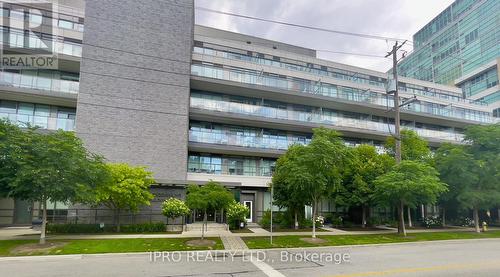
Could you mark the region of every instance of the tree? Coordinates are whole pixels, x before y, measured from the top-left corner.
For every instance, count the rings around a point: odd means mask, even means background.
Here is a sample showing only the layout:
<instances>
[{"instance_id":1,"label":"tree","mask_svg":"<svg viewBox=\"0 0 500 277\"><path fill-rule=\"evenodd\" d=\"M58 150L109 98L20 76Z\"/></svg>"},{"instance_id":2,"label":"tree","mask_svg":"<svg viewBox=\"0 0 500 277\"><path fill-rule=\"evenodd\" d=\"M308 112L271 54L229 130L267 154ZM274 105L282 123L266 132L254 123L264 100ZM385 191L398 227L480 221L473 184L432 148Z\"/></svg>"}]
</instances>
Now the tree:
<instances>
[{"instance_id":1,"label":"tree","mask_svg":"<svg viewBox=\"0 0 500 277\"><path fill-rule=\"evenodd\" d=\"M425 163L414 161L402 161L399 165L395 165L392 170L385 174L378 177L375 181L374 200L381 204L389 204L397 206L399 222L398 227L398 233L406 236L406 232L404 224L404 205L414 205L418 203L422 203L431 204L436 202L439 195L447 191L447 185L443 183L439 180L438 173L434 168Z\"/></svg>"},{"instance_id":2,"label":"tree","mask_svg":"<svg viewBox=\"0 0 500 277\"><path fill-rule=\"evenodd\" d=\"M138 166L136 167L123 163L106 164L111 176L108 180L97 187L90 202L95 205L103 205L114 211L114 219L117 232L120 232L120 211L127 210L134 213L138 211L141 206L149 206L151 201L154 197L150 190L150 186L155 183L151 172L147 171L145 167Z\"/></svg>"},{"instance_id":3,"label":"tree","mask_svg":"<svg viewBox=\"0 0 500 277\"><path fill-rule=\"evenodd\" d=\"M446 206L454 206L462 198L462 194L467 188L471 188L478 182L478 166L472 155L467 152L467 148L463 145L443 144L436 152L434 159L436 168L439 171L441 180L448 185L449 190L440 197L439 202L442 207L442 221L444 226L446 223Z\"/></svg>"},{"instance_id":4,"label":"tree","mask_svg":"<svg viewBox=\"0 0 500 277\"><path fill-rule=\"evenodd\" d=\"M162 212L167 218L167 226L168 224L168 218L174 219L182 216L182 217L186 216L190 214L190 210L189 208L184 201L181 200L176 198L169 198L162 203Z\"/></svg>"},{"instance_id":5,"label":"tree","mask_svg":"<svg viewBox=\"0 0 500 277\"><path fill-rule=\"evenodd\" d=\"M102 157L91 153L86 150L81 140L72 132L63 131L49 132L41 132L35 128L28 128L23 130L5 121L0 121L0 162L2 166L0 173L0 192L5 196L34 202L38 201L41 205L42 213L42 228L40 238L40 244L45 243L45 235L47 219L47 201L60 202L75 202L80 199L84 193L91 190L107 178L107 171L104 165Z\"/></svg>"},{"instance_id":6,"label":"tree","mask_svg":"<svg viewBox=\"0 0 500 277\"><path fill-rule=\"evenodd\" d=\"M207 210L221 210L227 208L234 199L233 194L219 183L211 180L202 186L194 185L189 185L187 190L186 203L190 209L195 210L199 210L203 212L203 219L202 234L201 238L204 239L205 230L207 225Z\"/></svg>"},{"instance_id":7,"label":"tree","mask_svg":"<svg viewBox=\"0 0 500 277\"><path fill-rule=\"evenodd\" d=\"M296 160L298 155L302 149L302 145L293 145L288 148L288 151L277 160L275 170L272 177L273 195L274 204L275 204L281 208L286 208L294 214L294 228L298 230L298 215L304 208L304 206L309 202L303 196L305 192L301 189L304 189L298 184L292 183L290 178L288 178L288 172L287 163Z\"/></svg>"},{"instance_id":8,"label":"tree","mask_svg":"<svg viewBox=\"0 0 500 277\"><path fill-rule=\"evenodd\" d=\"M366 227L367 209L373 204L372 197L374 190L374 182L377 177L389 171L394 164L394 159L387 154L378 154L374 146L363 144L351 149L352 155L352 161L347 168L344 179L346 193L344 197L349 205L357 206L361 206L362 210L362 227Z\"/></svg>"},{"instance_id":9,"label":"tree","mask_svg":"<svg viewBox=\"0 0 500 277\"><path fill-rule=\"evenodd\" d=\"M312 206L313 225L312 238L316 237L316 219L318 203L326 196L341 190L342 182L342 172L344 169L344 164L348 162L348 152L346 147L336 131L321 127L313 130L314 134L310 144L305 146L301 145L294 145L291 151L296 153L288 156L277 163L276 170L280 176L278 182L292 186L292 190L302 194L294 194L290 197L300 197L304 199L305 203Z\"/></svg>"},{"instance_id":10,"label":"tree","mask_svg":"<svg viewBox=\"0 0 500 277\"><path fill-rule=\"evenodd\" d=\"M416 132L412 130L405 129L401 131L401 152L402 160L407 160L427 162L431 160L431 152L427 141L421 138ZM395 138L391 136L387 140L385 147L390 155L395 156Z\"/></svg>"},{"instance_id":11,"label":"tree","mask_svg":"<svg viewBox=\"0 0 500 277\"><path fill-rule=\"evenodd\" d=\"M415 131L407 129L401 130L401 154L402 160L407 160L424 162L428 163L432 162L432 153L428 145L428 142L420 137ZM395 138L392 136L388 138L385 147L390 155L395 156ZM410 227L412 227L411 214L411 209L420 203L415 203L415 206L407 206L408 223Z\"/></svg>"},{"instance_id":12,"label":"tree","mask_svg":"<svg viewBox=\"0 0 500 277\"><path fill-rule=\"evenodd\" d=\"M239 224L244 221L249 212L249 208L246 206L234 200L228 205L227 210L227 218L229 225L233 227L234 228L238 228Z\"/></svg>"},{"instance_id":13,"label":"tree","mask_svg":"<svg viewBox=\"0 0 500 277\"><path fill-rule=\"evenodd\" d=\"M500 204L500 161L500 124L484 126L480 125L468 127L465 133L465 145L454 145L446 144L439 148L436 154L435 160L436 166L442 176L443 180L449 184L451 188L449 192L442 201L444 202L456 199L461 207L468 209L472 209L476 233L480 231L479 226L479 209L489 209Z\"/></svg>"}]
</instances>

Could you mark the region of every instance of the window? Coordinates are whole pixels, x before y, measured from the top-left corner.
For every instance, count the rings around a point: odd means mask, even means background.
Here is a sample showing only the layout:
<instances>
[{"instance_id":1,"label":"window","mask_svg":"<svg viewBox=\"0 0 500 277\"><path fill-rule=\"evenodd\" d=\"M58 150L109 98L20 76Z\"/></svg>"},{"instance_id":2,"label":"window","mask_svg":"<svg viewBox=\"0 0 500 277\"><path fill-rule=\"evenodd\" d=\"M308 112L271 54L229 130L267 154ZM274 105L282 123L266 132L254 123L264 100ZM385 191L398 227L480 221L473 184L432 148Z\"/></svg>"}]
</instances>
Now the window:
<instances>
[{"instance_id":1,"label":"window","mask_svg":"<svg viewBox=\"0 0 500 277\"><path fill-rule=\"evenodd\" d=\"M465 36L465 43L468 44L474 41L478 38L478 30L476 29L474 30Z\"/></svg>"},{"instance_id":2,"label":"window","mask_svg":"<svg viewBox=\"0 0 500 277\"><path fill-rule=\"evenodd\" d=\"M69 29L73 29L73 22L68 21L60 19L59 18L58 25L60 28Z\"/></svg>"},{"instance_id":3,"label":"window","mask_svg":"<svg viewBox=\"0 0 500 277\"><path fill-rule=\"evenodd\" d=\"M498 109L493 110L493 116L496 117L500 117L500 108L496 108Z\"/></svg>"},{"instance_id":4,"label":"window","mask_svg":"<svg viewBox=\"0 0 500 277\"><path fill-rule=\"evenodd\" d=\"M17 103L13 101L8 101L2 100L0 103L0 113L6 113L15 114L17 109Z\"/></svg>"}]
</instances>

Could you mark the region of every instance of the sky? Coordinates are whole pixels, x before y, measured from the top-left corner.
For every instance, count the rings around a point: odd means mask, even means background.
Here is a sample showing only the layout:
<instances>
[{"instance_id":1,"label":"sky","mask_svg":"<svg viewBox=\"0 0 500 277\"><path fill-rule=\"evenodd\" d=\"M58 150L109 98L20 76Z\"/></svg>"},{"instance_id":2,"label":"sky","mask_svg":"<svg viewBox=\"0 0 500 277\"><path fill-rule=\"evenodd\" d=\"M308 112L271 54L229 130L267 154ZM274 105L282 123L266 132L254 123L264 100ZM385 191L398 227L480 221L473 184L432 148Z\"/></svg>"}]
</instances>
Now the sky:
<instances>
[{"instance_id":1,"label":"sky","mask_svg":"<svg viewBox=\"0 0 500 277\"><path fill-rule=\"evenodd\" d=\"M412 35L453 2L453 0L195 0L196 6L245 15L311 26L360 33L407 39L412 40ZM378 40L362 38L286 26L229 16L200 10L196 10L196 24L203 25L259 37L314 49L384 56L392 48L393 41ZM388 58L367 57L323 52L318 52L317 57L347 64L385 72L392 66L392 60ZM402 49L410 51L414 48L409 44Z\"/></svg>"}]
</instances>

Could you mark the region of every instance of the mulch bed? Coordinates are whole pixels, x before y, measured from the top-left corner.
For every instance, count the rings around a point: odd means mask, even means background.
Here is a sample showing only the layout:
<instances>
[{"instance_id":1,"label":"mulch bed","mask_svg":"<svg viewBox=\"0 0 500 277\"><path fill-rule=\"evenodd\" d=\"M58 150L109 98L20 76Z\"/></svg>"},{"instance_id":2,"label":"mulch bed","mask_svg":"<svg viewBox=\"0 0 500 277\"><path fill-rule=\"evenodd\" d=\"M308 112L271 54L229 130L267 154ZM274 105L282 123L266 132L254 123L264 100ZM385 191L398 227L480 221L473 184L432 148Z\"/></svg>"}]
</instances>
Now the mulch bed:
<instances>
[{"instance_id":1,"label":"mulch bed","mask_svg":"<svg viewBox=\"0 0 500 277\"><path fill-rule=\"evenodd\" d=\"M300 240L301 240L308 243L315 244L323 244L327 242L328 241L320 238L300 238Z\"/></svg>"},{"instance_id":2,"label":"mulch bed","mask_svg":"<svg viewBox=\"0 0 500 277\"><path fill-rule=\"evenodd\" d=\"M215 246L216 242L211 240L205 239L195 239L197 240L192 240L186 241L186 245L194 247L211 247Z\"/></svg>"},{"instance_id":3,"label":"mulch bed","mask_svg":"<svg viewBox=\"0 0 500 277\"><path fill-rule=\"evenodd\" d=\"M44 244L35 243L25 244L21 245L11 250L11 254L18 255L22 255L43 254L48 254L53 250L57 248L61 247L67 244L67 242L47 242Z\"/></svg>"}]
</instances>

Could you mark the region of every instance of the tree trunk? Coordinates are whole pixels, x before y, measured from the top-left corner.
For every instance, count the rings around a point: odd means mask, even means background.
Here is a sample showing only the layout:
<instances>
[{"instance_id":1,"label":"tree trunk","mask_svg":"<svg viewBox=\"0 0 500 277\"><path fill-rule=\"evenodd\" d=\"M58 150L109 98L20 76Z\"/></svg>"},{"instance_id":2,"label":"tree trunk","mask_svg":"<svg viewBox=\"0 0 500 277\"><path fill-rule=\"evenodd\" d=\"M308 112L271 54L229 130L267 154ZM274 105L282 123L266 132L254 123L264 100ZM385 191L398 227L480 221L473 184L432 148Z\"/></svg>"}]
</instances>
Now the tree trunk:
<instances>
[{"instance_id":1,"label":"tree trunk","mask_svg":"<svg viewBox=\"0 0 500 277\"><path fill-rule=\"evenodd\" d=\"M475 231L478 233L480 233L479 220L478 208L474 208L473 213L475 227Z\"/></svg>"},{"instance_id":2,"label":"tree trunk","mask_svg":"<svg viewBox=\"0 0 500 277\"><path fill-rule=\"evenodd\" d=\"M204 215L202 227L202 235L201 239L203 240L204 239L205 231L205 226L207 223L207 214L205 209L204 211Z\"/></svg>"},{"instance_id":3,"label":"tree trunk","mask_svg":"<svg viewBox=\"0 0 500 277\"><path fill-rule=\"evenodd\" d=\"M120 224L120 209L116 209L116 231L119 233L121 231Z\"/></svg>"},{"instance_id":4,"label":"tree trunk","mask_svg":"<svg viewBox=\"0 0 500 277\"><path fill-rule=\"evenodd\" d=\"M399 219L398 230L398 234L405 236L406 236L405 224L404 219L404 204L401 200L400 203L398 207L398 215Z\"/></svg>"},{"instance_id":5,"label":"tree trunk","mask_svg":"<svg viewBox=\"0 0 500 277\"><path fill-rule=\"evenodd\" d=\"M411 214L411 210L410 206L407 206L408 220L408 224L410 228L414 226L412 226Z\"/></svg>"},{"instance_id":6,"label":"tree trunk","mask_svg":"<svg viewBox=\"0 0 500 277\"><path fill-rule=\"evenodd\" d=\"M41 232L40 237L39 244L45 244L46 240L46 233L47 215L47 200L44 198L42 201L42 219Z\"/></svg>"},{"instance_id":7,"label":"tree trunk","mask_svg":"<svg viewBox=\"0 0 500 277\"><path fill-rule=\"evenodd\" d=\"M362 209L362 228L365 228L366 226L366 208L363 204Z\"/></svg>"},{"instance_id":8,"label":"tree trunk","mask_svg":"<svg viewBox=\"0 0 500 277\"><path fill-rule=\"evenodd\" d=\"M442 226L445 227L446 225L446 210L443 206L442 211Z\"/></svg>"},{"instance_id":9,"label":"tree trunk","mask_svg":"<svg viewBox=\"0 0 500 277\"><path fill-rule=\"evenodd\" d=\"M295 209L294 216L294 229L297 229L295 230L299 229L298 217L298 213L297 209Z\"/></svg>"},{"instance_id":10,"label":"tree trunk","mask_svg":"<svg viewBox=\"0 0 500 277\"><path fill-rule=\"evenodd\" d=\"M312 206L313 211L312 216L312 238L316 238L316 200L314 200L313 203L313 208Z\"/></svg>"}]
</instances>

